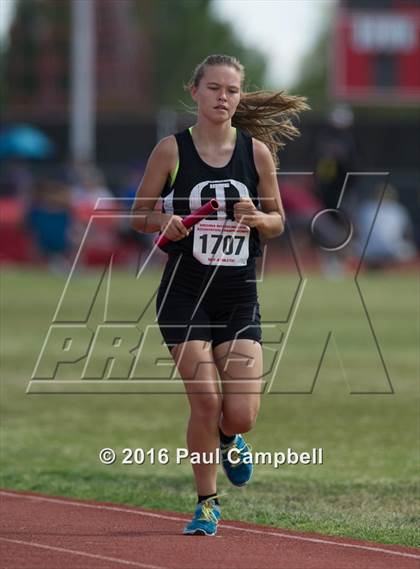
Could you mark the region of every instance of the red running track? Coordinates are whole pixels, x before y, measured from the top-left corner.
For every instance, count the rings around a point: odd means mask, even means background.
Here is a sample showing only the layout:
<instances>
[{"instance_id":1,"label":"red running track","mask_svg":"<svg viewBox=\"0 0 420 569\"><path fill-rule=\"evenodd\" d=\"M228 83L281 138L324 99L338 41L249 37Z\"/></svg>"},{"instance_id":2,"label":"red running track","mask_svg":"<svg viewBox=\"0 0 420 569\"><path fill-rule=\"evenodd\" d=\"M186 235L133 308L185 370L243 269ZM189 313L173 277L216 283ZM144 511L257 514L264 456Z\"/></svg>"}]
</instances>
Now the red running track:
<instances>
[{"instance_id":1,"label":"red running track","mask_svg":"<svg viewBox=\"0 0 420 569\"><path fill-rule=\"evenodd\" d=\"M150 511L132 507L77 500L4 490L0 491L1 511L0 556L2 569L115 569L127 567L148 569L362 569L420 569L420 552L413 548L391 546L312 534L300 533L235 522L221 522L217 537L182 536L181 532L188 516L158 511Z\"/></svg>"}]
</instances>

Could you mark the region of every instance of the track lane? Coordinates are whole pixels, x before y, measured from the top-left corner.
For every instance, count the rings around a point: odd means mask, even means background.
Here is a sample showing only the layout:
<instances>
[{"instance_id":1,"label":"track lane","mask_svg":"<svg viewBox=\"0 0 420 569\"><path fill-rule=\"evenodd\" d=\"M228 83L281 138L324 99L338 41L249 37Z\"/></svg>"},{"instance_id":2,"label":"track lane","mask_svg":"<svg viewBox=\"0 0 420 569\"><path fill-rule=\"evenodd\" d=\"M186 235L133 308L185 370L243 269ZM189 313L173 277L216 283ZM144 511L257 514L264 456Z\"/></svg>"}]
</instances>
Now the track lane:
<instances>
[{"instance_id":1,"label":"track lane","mask_svg":"<svg viewBox=\"0 0 420 569\"><path fill-rule=\"evenodd\" d=\"M6 554L2 559L14 559L13 565L5 565L5 569L45 569L50 566L68 569L81 565L89 569L113 569L126 566L166 569L225 569L252 569L373 569L418 569L420 565L420 553L414 549L361 542L312 534L304 534L234 522L222 523L216 539L180 535L187 517L177 514L147 511L136 508L8 491L1 491L0 498L3 512L0 545ZM52 561L61 556L59 566ZM84 562L75 561L79 556Z\"/></svg>"}]
</instances>

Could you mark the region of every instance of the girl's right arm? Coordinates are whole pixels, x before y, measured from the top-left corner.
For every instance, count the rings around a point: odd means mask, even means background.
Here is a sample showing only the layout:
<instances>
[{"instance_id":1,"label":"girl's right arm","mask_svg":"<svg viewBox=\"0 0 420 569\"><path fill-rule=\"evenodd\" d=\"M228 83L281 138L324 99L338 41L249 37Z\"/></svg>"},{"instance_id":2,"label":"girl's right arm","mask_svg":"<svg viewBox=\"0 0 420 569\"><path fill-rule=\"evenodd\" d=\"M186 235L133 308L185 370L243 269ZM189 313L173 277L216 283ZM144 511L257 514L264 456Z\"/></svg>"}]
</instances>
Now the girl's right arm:
<instances>
[{"instance_id":1,"label":"girl's right arm","mask_svg":"<svg viewBox=\"0 0 420 569\"><path fill-rule=\"evenodd\" d=\"M178 150L176 141L174 136L170 136L161 140L156 146L150 156L133 204L132 211L131 225L133 229L140 232L149 233L160 231L164 231L167 237L171 240L175 241L187 236L189 232L182 223L182 218L179 216L167 214L154 210L157 201L167 180L171 173L175 169L178 159Z\"/></svg>"}]
</instances>

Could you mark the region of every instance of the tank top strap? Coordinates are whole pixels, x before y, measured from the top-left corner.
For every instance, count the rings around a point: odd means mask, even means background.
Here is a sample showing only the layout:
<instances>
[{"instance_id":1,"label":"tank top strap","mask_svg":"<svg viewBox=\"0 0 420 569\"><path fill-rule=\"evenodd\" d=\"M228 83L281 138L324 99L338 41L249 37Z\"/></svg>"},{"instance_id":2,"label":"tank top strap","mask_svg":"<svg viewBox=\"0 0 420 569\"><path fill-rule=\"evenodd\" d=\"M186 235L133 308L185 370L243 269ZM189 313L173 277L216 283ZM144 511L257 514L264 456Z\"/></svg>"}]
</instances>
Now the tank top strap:
<instances>
[{"instance_id":1,"label":"tank top strap","mask_svg":"<svg viewBox=\"0 0 420 569\"><path fill-rule=\"evenodd\" d=\"M178 151L179 159L178 157L179 165L180 166L186 163L184 161L190 159L193 153L192 141L187 128L182 131L175 134L176 141L178 146Z\"/></svg>"},{"instance_id":2,"label":"tank top strap","mask_svg":"<svg viewBox=\"0 0 420 569\"><path fill-rule=\"evenodd\" d=\"M259 177L255 164L254 158L253 147L253 139L251 135L237 129L238 137L238 152L246 156L249 165L251 166L252 172L256 179L260 178Z\"/></svg>"}]
</instances>

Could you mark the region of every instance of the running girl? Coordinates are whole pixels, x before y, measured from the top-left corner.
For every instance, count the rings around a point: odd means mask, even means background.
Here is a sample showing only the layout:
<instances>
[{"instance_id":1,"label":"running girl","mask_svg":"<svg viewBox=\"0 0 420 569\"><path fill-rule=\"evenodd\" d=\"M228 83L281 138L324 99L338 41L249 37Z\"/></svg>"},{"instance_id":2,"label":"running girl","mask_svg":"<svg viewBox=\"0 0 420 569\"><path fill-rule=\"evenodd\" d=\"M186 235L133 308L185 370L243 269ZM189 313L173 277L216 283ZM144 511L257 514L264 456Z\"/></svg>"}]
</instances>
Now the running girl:
<instances>
[{"instance_id":1,"label":"running girl","mask_svg":"<svg viewBox=\"0 0 420 569\"><path fill-rule=\"evenodd\" d=\"M284 214L276 178L277 151L283 146L282 138L292 138L299 133L289 118L307 107L303 98L265 91L243 93L244 69L236 58L224 55L211 55L196 67L189 86L192 98L197 107L197 120L194 126L160 141L151 154L133 206L133 228L142 232L162 232L171 240L165 247L168 258L157 296L157 317L162 334L185 384L191 410L187 433L188 451L210 454L220 445L224 470L232 485L243 486L251 478L253 466L242 459L250 450L242 435L254 426L260 406L262 359L260 316L256 285L255 258L261 255L260 239L271 239L284 231ZM197 464L193 466L198 499L193 519L184 530L184 534L215 535L220 517L220 506L217 494L217 464ZM182 219L212 198L219 202L219 209L189 230L184 227ZM159 197L162 201L162 211L153 210Z\"/></svg>"}]
</instances>

